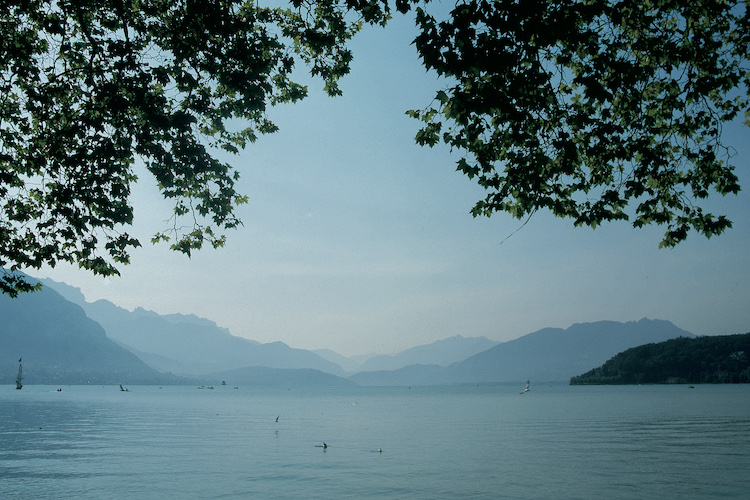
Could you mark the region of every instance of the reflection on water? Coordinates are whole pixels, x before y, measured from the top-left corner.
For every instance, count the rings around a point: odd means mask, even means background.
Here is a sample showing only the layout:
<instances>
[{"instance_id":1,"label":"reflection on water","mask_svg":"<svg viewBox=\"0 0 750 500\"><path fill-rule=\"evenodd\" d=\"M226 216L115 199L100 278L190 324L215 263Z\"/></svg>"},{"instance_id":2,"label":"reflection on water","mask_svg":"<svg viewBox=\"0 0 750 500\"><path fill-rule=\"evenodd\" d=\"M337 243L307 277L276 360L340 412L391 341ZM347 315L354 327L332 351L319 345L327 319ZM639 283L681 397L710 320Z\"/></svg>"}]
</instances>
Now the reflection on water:
<instances>
[{"instance_id":1,"label":"reflection on water","mask_svg":"<svg viewBox=\"0 0 750 500\"><path fill-rule=\"evenodd\" d=\"M671 498L742 497L750 486L750 386L703 386L597 387L539 386L521 397L516 387L301 389L231 389L201 390L191 387L133 387L126 394L113 387L30 387L18 391L8 386L0 387L0 498L248 498L330 497L335 498L639 498L664 496Z\"/></svg>"}]
</instances>

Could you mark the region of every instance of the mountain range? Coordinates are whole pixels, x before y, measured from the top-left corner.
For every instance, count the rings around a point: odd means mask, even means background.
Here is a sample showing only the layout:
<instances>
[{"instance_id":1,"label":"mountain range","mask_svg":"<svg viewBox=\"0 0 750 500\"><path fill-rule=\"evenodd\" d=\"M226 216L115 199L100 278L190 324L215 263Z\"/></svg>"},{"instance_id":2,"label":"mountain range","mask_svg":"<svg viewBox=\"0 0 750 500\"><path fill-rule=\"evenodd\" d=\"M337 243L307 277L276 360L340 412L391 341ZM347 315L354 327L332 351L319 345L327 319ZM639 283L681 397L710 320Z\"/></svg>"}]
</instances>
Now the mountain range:
<instances>
[{"instance_id":1,"label":"mountain range","mask_svg":"<svg viewBox=\"0 0 750 500\"><path fill-rule=\"evenodd\" d=\"M561 382L603 363L623 350L640 345L657 342L679 337L695 337L691 333L680 329L668 321L644 319L637 322L624 323L609 321L575 324L565 330L558 328L546 328L498 345L445 367L433 365L413 365L393 371L359 372L349 378L361 385L435 385L452 384L521 382L527 380Z\"/></svg>"},{"instance_id":2,"label":"mountain range","mask_svg":"<svg viewBox=\"0 0 750 500\"><path fill-rule=\"evenodd\" d=\"M5 320L0 325L1 370L0 383L8 383L15 375L14 360L24 355L28 383L86 383L179 383L191 383L202 379L214 384L226 379L229 384L265 385L431 385L522 382L526 380L562 382L603 363L623 350L640 345L693 335L667 321L646 319L624 323L608 321L576 324L566 329L546 328L511 341L499 343L483 337L469 338L458 335L388 356L372 356L362 361L344 357L332 351L310 351L292 348L280 342L265 344L237 337L212 321L191 315L162 315L140 308L131 312L105 300L88 303L78 288L43 279L44 291L13 298L0 297L0 312ZM101 370L101 377L94 376L97 370Z\"/></svg>"},{"instance_id":3,"label":"mountain range","mask_svg":"<svg viewBox=\"0 0 750 500\"><path fill-rule=\"evenodd\" d=\"M53 290L46 288L39 292L22 294L13 299L0 294L0 384L11 384L15 379L21 357L23 361L24 384L85 384L150 383L165 384L178 382L177 377L160 373L147 365L136 356L107 337L102 326L86 316L82 309L66 300Z\"/></svg>"},{"instance_id":4,"label":"mountain range","mask_svg":"<svg viewBox=\"0 0 750 500\"><path fill-rule=\"evenodd\" d=\"M105 300L88 303L78 288L49 280L42 280L43 284L58 291L69 300L82 308L87 316L101 324L110 338L133 352L154 369L182 375L200 375L250 366L260 366L291 369L302 368L314 369L340 376L346 374L340 365L324 359L311 351L292 348L281 342L263 344L231 335L227 329L217 326L215 322L192 315L173 314L164 315L138 308L131 312Z\"/></svg>"},{"instance_id":5,"label":"mountain range","mask_svg":"<svg viewBox=\"0 0 750 500\"><path fill-rule=\"evenodd\" d=\"M368 371L397 370L407 366L419 364L436 364L442 366L447 366L484 351L499 344L499 342L490 340L485 337L466 338L460 335L456 335L427 345L412 347L394 355L376 355L366 360L359 366L357 371Z\"/></svg>"}]
</instances>

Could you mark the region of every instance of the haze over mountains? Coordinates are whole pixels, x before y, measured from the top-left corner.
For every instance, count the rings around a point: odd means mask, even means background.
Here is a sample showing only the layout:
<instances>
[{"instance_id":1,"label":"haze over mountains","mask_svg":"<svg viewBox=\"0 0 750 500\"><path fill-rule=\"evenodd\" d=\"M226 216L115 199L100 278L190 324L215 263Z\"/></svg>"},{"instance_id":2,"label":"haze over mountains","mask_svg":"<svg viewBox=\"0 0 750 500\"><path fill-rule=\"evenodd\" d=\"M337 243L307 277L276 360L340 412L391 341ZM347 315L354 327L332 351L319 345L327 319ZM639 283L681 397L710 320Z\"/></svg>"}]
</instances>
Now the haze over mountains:
<instances>
[{"instance_id":1,"label":"haze over mountains","mask_svg":"<svg viewBox=\"0 0 750 500\"><path fill-rule=\"evenodd\" d=\"M212 321L191 315L162 315L140 308L130 312L105 300L88 303L78 288L44 279L45 291L12 299L0 295L0 312L5 320L0 325L0 383L10 383L15 374L18 357L23 356L29 383L194 383L197 379L216 384L224 380L230 385L429 385L521 382L526 380L567 382L572 377L602 364L623 350L644 344L693 335L665 321L643 319L637 322L620 323L606 321L573 325L569 329L547 328L505 343L499 343L483 337L469 338L458 335L424 346L418 346L390 356L375 356L362 360L346 358L332 351L314 352L290 347L280 342L265 344L237 337Z\"/></svg>"},{"instance_id":2,"label":"haze over mountains","mask_svg":"<svg viewBox=\"0 0 750 500\"><path fill-rule=\"evenodd\" d=\"M680 329L668 321L644 319L637 322L622 323L609 321L575 324L564 330L560 328L546 328L511 341L499 344L487 350L445 367L430 365L414 365L393 371L363 372L354 375L350 378L361 385L431 385L521 381L528 380L562 382L603 363L618 353L631 347L681 337L695 337L690 333Z\"/></svg>"},{"instance_id":3,"label":"haze over mountains","mask_svg":"<svg viewBox=\"0 0 750 500\"><path fill-rule=\"evenodd\" d=\"M226 329L217 326L215 322L191 315L162 315L139 308L131 312L103 299L89 304L79 289L50 280L41 280L45 286L53 288L69 300L80 306L90 318L102 325L108 336L136 354L150 366L158 370L183 375L198 375L250 366L293 369L308 368L344 377L347 372L394 369L417 363L434 363L446 366L498 344L483 337L468 339L460 336L413 348L392 356L376 356L367 360L362 364L333 352L315 352L292 348L281 342L265 344L234 336Z\"/></svg>"},{"instance_id":4,"label":"haze over mountains","mask_svg":"<svg viewBox=\"0 0 750 500\"><path fill-rule=\"evenodd\" d=\"M410 365L423 364L436 364L442 366L447 366L484 351L500 343L490 340L485 337L468 338L458 335L426 345L413 347L394 355L379 355L371 357L361 364L357 371L396 370Z\"/></svg>"},{"instance_id":5,"label":"haze over mountains","mask_svg":"<svg viewBox=\"0 0 750 500\"><path fill-rule=\"evenodd\" d=\"M47 289L40 292L23 294L14 299L0 294L0 384L10 384L15 380L19 358L23 358L25 384L85 384L89 383L116 384L125 381L129 383L155 383L164 384L177 382L177 378L160 373L148 366L136 356L108 338L100 325L86 316L81 308L67 301L53 290Z\"/></svg>"},{"instance_id":6,"label":"haze over mountains","mask_svg":"<svg viewBox=\"0 0 750 500\"><path fill-rule=\"evenodd\" d=\"M166 371L181 375L201 375L213 372L251 366L264 366L272 368L309 368L343 376L345 371L339 366L309 351L292 348L280 342L264 344L231 335L229 331L218 326L212 321L191 315L162 315L139 308L131 312L104 300L88 304L77 289L67 290L58 283L55 287L83 308L88 316L102 325L109 337L135 353L148 364L159 371Z\"/></svg>"}]
</instances>

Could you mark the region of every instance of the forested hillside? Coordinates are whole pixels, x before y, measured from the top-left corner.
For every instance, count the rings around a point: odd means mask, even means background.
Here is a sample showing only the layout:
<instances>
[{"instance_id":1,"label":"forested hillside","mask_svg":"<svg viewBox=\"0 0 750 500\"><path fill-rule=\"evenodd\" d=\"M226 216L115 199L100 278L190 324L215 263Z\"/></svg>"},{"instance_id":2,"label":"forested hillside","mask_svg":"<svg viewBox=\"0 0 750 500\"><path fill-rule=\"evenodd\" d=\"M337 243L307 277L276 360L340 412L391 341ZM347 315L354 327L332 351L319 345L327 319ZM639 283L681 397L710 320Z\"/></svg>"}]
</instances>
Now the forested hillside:
<instances>
[{"instance_id":1,"label":"forested hillside","mask_svg":"<svg viewBox=\"0 0 750 500\"><path fill-rule=\"evenodd\" d=\"M604 364L570 380L571 385L590 384L694 383L750 383L750 333L738 335L718 336L691 338L679 338L632 348L618 354Z\"/></svg>"}]
</instances>

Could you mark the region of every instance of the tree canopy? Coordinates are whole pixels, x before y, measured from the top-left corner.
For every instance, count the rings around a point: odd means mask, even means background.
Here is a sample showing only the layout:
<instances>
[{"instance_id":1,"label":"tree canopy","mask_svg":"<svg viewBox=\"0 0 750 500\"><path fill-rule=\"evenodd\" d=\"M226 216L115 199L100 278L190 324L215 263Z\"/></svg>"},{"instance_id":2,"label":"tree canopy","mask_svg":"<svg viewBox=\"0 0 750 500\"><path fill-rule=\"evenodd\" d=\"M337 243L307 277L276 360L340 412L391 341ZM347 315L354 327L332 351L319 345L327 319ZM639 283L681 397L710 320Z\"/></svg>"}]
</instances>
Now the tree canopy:
<instances>
[{"instance_id":1,"label":"tree canopy","mask_svg":"<svg viewBox=\"0 0 750 500\"><path fill-rule=\"evenodd\" d=\"M223 231L241 224L233 210L247 199L234 188L239 173L230 165L217 160L213 148L236 153L259 135L277 130L266 114L267 106L302 99L308 90L290 78L296 62L305 62L313 75L323 78L328 94L340 94L336 81L348 71L352 56L345 44L364 22L383 23L387 18L387 5L365 0L293 0L285 7L264 7L251 0L0 0L0 269L35 268L65 260L102 275L117 274L116 264L128 264L129 250L140 244L123 229L132 222L133 212L129 199L135 157L143 161L166 198L174 200L173 225L153 240L169 240L174 249L188 254L208 241L216 247L224 242ZM21 278L6 272L0 278L0 286L6 294L29 288Z\"/></svg>"},{"instance_id":2,"label":"tree canopy","mask_svg":"<svg viewBox=\"0 0 750 500\"><path fill-rule=\"evenodd\" d=\"M0 0L0 270L0 290L10 294L34 288L12 271L65 261L102 275L117 274L117 265L129 263L129 251L141 243L126 232L134 217L129 198L136 158L144 162L165 197L175 202L170 227L152 238L187 254L207 243L220 247L226 230L242 224L233 210L247 199L234 188L239 172L217 158L217 149L237 153L260 135L277 131L267 115L268 107L305 98L307 87L291 79L296 66L306 65L312 75L323 79L328 95L341 94L336 82L348 72L352 54L346 45L364 23L385 25L392 12L388 0L292 0L265 6L254 0ZM459 0L448 14L428 1L396 0L395 7L402 13L413 12L420 32L414 42L425 67L443 76L446 87L437 91L433 105L408 113L424 122L416 143L432 146L442 141L459 153L458 169L477 181L489 194L472 209L475 216L504 211L520 219L544 208L579 225L595 226L609 220L631 219L633 225L667 224L663 245L676 245L693 229L710 237L732 226L726 216L707 213L696 203L713 192L724 194L740 191L731 162L733 150L722 143L722 125L748 109L750 20L746 0L651 0Z\"/></svg>"},{"instance_id":3,"label":"tree canopy","mask_svg":"<svg viewBox=\"0 0 750 500\"><path fill-rule=\"evenodd\" d=\"M457 168L486 188L488 195L473 208L475 216L505 211L520 219L540 209L548 209L558 216L572 218L576 225L596 226L608 220L631 220L634 227L655 223L668 225L661 246L675 246L693 229L709 237L732 226L724 215L713 216L695 203L712 193L737 193L740 188L731 163L734 150L722 144L722 125L744 112L747 125L750 86L748 1L730 0L527 0L467 0L457 3L448 20L440 21L421 8L417 8L417 21L422 31L415 41L425 66L456 83L437 94L434 106L410 114L426 122L416 141L429 146L442 141L462 154Z\"/></svg>"}]
</instances>

